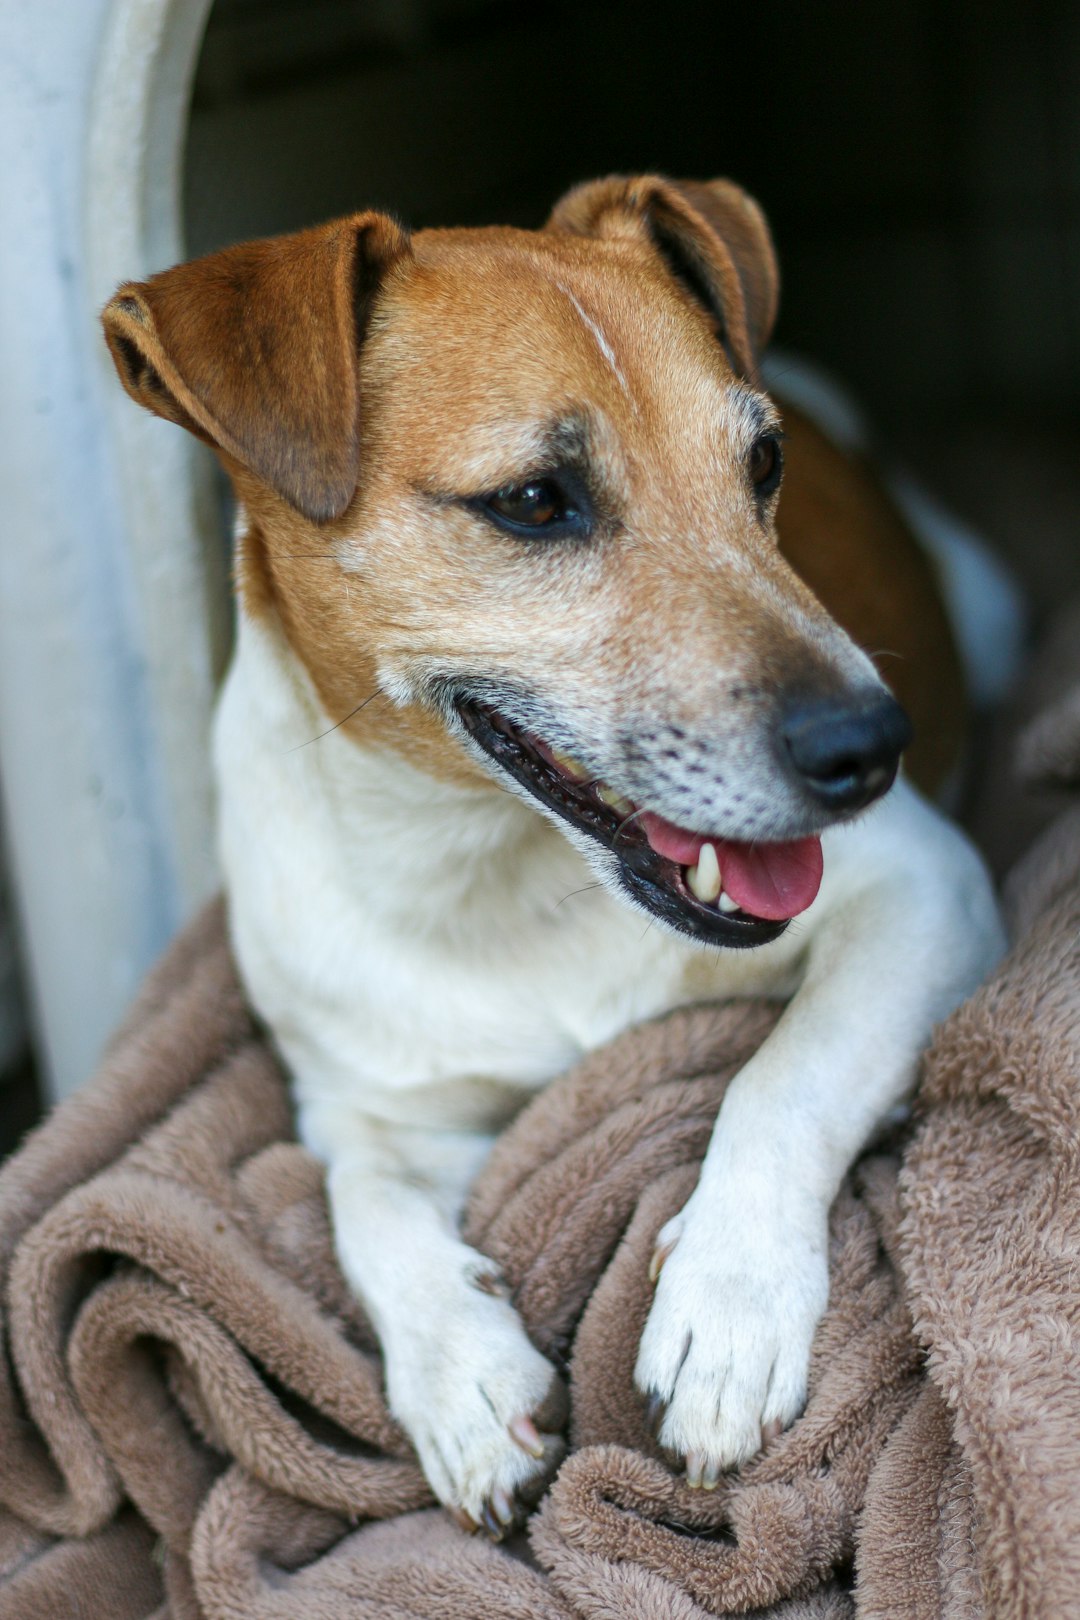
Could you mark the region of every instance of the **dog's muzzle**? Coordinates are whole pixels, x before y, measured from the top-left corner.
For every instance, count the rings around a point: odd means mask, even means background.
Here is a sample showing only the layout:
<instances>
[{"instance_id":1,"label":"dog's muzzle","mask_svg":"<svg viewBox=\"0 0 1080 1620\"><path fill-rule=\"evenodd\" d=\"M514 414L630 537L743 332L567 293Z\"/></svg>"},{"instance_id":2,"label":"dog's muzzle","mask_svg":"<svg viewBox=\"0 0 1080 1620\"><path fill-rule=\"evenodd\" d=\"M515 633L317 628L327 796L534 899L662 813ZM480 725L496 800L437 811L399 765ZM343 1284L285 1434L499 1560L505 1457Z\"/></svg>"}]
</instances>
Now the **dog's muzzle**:
<instances>
[{"instance_id":1,"label":"dog's muzzle","mask_svg":"<svg viewBox=\"0 0 1080 1620\"><path fill-rule=\"evenodd\" d=\"M541 805L610 853L617 861L616 876L627 896L674 929L710 945L744 948L763 945L779 937L794 914L810 903L820 880L820 846L817 839L800 840L797 844L754 847L689 835L619 797L489 703L460 696L453 703L472 740ZM723 887L720 862L740 871L745 893L776 895L767 869L771 847L773 867L787 867L788 884L802 890L802 898L787 909L781 904L750 911ZM792 863L803 868L801 875L792 871Z\"/></svg>"}]
</instances>

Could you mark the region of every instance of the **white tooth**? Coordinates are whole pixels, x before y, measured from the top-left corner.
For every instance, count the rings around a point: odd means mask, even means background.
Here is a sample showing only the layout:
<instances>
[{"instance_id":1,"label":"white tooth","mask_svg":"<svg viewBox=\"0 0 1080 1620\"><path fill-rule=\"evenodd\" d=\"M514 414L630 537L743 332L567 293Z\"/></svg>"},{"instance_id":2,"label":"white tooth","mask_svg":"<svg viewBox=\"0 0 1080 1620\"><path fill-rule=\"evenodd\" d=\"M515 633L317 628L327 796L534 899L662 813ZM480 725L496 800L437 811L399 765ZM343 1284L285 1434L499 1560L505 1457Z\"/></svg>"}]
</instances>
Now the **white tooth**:
<instances>
[{"instance_id":1,"label":"white tooth","mask_svg":"<svg viewBox=\"0 0 1080 1620\"><path fill-rule=\"evenodd\" d=\"M556 748L552 747L550 752L557 765L567 774L577 781L587 780L591 774L587 768L580 761Z\"/></svg>"},{"instance_id":2,"label":"white tooth","mask_svg":"<svg viewBox=\"0 0 1080 1620\"><path fill-rule=\"evenodd\" d=\"M716 851L712 843L704 843L699 852L698 862L687 870L687 885L698 900L705 904L711 904L717 901L722 889L722 880Z\"/></svg>"},{"instance_id":3,"label":"white tooth","mask_svg":"<svg viewBox=\"0 0 1080 1620\"><path fill-rule=\"evenodd\" d=\"M623 797L604 784L597 784L595 790L597 795L604 804L614 809L621 815L629 815L634 809L632 802Z\"/></svg>"},{"instance_id":4,"label":"white tooth","mask_svg":"<svg viewBox=\"0 0 1080 1620\"><path fill-rule=\"evenodd\" d=\"M737 902L730 897L727 893L721 893L718 900L718 909L722 912L727 913L731 913L740 909Z\"/></svg>"}]
</instances>

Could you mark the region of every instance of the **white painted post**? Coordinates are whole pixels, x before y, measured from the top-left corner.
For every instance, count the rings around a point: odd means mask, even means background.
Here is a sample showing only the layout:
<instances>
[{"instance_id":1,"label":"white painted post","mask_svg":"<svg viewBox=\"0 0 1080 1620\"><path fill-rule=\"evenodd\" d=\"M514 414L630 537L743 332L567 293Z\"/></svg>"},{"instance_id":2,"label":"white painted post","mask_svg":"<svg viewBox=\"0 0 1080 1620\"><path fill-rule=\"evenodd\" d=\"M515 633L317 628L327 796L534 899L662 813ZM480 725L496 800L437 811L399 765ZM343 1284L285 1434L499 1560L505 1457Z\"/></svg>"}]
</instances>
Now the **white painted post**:
<instances>
[{"instance_id":1,"label":"white painted post","mask_svg":"<svg viewBox=\"0 0 1080 1620\"><path fill-rule=\"evenodd\" d=\"M226 639L225 565L211 507L206 468L184 436L138 412L121 394L104 351L96 313L119 279L146 273L180 257L179 188L189 86L210 0L0 0L0 146L6 158L0 200L0 670L0 771L13 880L26 943L35 1015L52 1095L64 1094L85 1080L150 961L215 882L207 740L212 694Z\"/></svg>"}]
</instances>

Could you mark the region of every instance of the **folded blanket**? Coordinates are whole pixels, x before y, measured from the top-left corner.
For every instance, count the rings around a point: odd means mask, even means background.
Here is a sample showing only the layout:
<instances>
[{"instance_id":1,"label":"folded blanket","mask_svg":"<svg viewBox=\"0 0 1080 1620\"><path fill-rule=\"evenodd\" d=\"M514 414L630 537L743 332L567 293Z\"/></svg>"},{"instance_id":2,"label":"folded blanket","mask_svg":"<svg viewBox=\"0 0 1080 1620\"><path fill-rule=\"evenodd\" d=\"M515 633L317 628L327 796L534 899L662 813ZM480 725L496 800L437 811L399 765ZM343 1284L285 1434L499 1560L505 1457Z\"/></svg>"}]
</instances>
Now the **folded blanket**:
<instances>
[{"instance_id":1,"label":"folded blanket","mask_svg":"<svg viewBox=\"0 0 1080 1620\"><path fill-rule=\"evenodd\" d=\"M710 1494L688 1490L649 1436L631 1374L650 1295L646 1272L654 1234L689 1194L727 1081L773 1026L778 1010L757 1002L686 1011L625 1035L541 1093L500 1140L469 1201L466 1235L502 1264L534 1342L566 1370L571 1389L570 1454L525 1533L501 1548L465 1535L434 1505L406 1441L384 1407L378 1349L334 1262L320 1168L294 1141L286 1084L239 991L219 906L202 914L151 977L96 1080L59 1109L0 1175L4 1353L0 1373L0 1620L406 1620L610 1620L695 1620L706 1615L954 1617L1080 1614L1080 811L1056 822L1014 874L1009 891L1016 946L993 980L942 1028L927 1059L913 1139L879 1143L852 1171L832 1211L830 1304L815 1341L808 1410L772 1449ZM1030 746L1045 770L1068 782L1080 761L1076 700L1067 697Z\"/></svg>"}]
</instances>

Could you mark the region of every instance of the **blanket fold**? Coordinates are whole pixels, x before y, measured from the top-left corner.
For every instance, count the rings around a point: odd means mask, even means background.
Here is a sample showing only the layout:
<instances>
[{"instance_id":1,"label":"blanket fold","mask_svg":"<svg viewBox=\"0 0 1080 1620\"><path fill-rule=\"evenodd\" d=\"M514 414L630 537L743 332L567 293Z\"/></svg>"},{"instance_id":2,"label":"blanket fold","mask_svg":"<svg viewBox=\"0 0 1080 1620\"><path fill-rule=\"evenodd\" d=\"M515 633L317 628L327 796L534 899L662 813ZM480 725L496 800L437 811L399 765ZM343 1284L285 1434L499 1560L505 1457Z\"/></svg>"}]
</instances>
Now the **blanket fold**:
<instances>
[{"instance_id":1,"label":"blanket fold","mask_svg":"<svg viewBox=\"0 0 1080 1620\"><path fill-rule=\"evenodd\" d=\"M926 1060L913 1128L872 1147L847 1178L830 1216L830 1304L815 1341L806 1413L758 1459L710 1493L688 1490L649 1434L631 1376L651 1293L646 1274L655 1233L690 1193L726 1084L772 1029L780 1009L752 1001L684 1011L623 1036L545 1089L503 1135L471 1194L465 1235L502 1265L533 1340L565 1370L570 1388L569 1455L525 1532L503 1547L465 1536L436 1505L384 1400L377 1345L335 1262L320 1168L294 1140L287 1089L273 1054L242 1000L219 904L198 917L150 978L95 1081L56 1112L0 1175L0 1620L474 1620L665 1620L741 1614L787 1620L966 1620L1080 1613L1080 810L1066 810L1031 848L1006 885L1015 945L996 975L940 1029ZM1071 685L1060 683L1026 734L1028 771L1059 786L1080 781L1080 671L1074 656Z\"/></svg>"}]
</instances>

